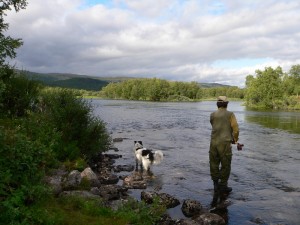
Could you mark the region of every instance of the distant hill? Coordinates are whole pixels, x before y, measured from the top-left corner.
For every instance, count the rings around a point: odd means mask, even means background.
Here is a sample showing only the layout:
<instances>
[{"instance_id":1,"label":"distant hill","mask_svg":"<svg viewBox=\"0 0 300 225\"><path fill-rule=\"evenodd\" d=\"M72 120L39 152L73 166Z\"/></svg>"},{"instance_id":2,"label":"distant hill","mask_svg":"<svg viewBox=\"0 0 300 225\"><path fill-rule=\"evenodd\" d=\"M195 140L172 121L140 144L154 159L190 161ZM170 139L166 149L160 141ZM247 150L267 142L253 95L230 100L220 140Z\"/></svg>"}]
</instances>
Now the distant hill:
<instances>
[{"instance_id":1,"label":"distant hill","mask_svg":"<svg viewBox=\"0 0 300 225\"><path fill-rule=\"evenodd\" d=\"M38 73L27 71L17 71L17 72L22 74L29 78L30 79L39 81L47 86L60 87L89 90L94 91L98 91L111 82L118 82L129 79L131 78L127 77L96 77L85 75L70 74L60 73Z\"/></svg>"},{"instance_id":2,"label":"distant hill","mask_svg":"<svg viewBox=\"0 0 300 225\"><path fill-rule=\"evenodd\" d=\"M133 79L133 77L96 77L88 75L83 75L63 73L38 73L26 71L15 70L19 73L23 74L30 79L39 81L44 84L48 86L59 87L71 88L76 89L81 89L93 91L99 91L108 84L112 82L121 82L129 79ZM200 86L204 88L225 87L230 87L229 85L225 85L216 83L199 83Z\"/></svg>"},{"instance_id":3,"label":"distant hill","mask_svg":"<svg viewBox=\"0 0 300 225\"><path fill-rule=\"evenodd\" d=\"M223 87L231 87L233 86L227 85L225 85L217 83L199 83L200 87L207 88Z\"/></svg>"}]
</instances>

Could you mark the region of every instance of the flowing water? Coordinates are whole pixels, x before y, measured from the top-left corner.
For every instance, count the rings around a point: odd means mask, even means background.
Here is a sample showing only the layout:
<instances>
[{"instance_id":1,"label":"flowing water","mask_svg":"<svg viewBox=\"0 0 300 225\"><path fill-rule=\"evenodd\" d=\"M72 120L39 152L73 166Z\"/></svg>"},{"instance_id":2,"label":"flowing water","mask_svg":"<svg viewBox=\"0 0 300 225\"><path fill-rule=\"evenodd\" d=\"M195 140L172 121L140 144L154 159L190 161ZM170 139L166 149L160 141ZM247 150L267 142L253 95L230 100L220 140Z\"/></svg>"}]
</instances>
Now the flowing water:
<instances>
[{"instance_id":1,"label":"flowing water","mask_svg":"<svg viewBox=\"0 0 300 225\"><path fill-rule=\"evenodd\" d=\"M213 197L213 187L209 172L209 160L208 155L211 127L209 120L210 113L216 110L216 102L176 103L100 100L92 100L95 115L100 117L104 121L113 138L124 138L123 142L116 142L115 145L123 156L117 163L122 164L135 164L133 153L133 141L141 140L146 148L162 150L165 157L163 163L151 168L155 176L148 184L148 190L158 190L172 195L178 198L181 202L185 199L199 200L204 207L209 207ZM237 151L233 145L232 171L229 180L229 185L234 189L227 199L228 205L222 216L228 220L228 224L281 224L296 225L300 224L300 112L251 111L242 106L242 102L230 102L227 109L234 112L238 121L240 130L240 142L245 145L242 151ZM173 218L184 218L179 206L168 211ZM141 190L131 190L131 195L139 197Z\"/></svg>"}]
</instances>

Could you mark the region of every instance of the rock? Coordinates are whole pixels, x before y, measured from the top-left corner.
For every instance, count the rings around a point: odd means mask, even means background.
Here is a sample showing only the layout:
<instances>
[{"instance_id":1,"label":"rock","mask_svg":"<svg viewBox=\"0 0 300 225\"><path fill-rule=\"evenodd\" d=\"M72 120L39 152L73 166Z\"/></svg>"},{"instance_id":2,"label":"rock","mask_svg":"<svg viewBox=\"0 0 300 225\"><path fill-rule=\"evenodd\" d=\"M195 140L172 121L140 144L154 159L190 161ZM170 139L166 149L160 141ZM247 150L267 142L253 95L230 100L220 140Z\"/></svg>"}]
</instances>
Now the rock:
<instances>
[{"instance_id":1,"label":"rock","mask_svg":"<svg viewBox=\"0 0 300 225\"><path fill-rule=\"evenodd\" d=\"M145 189L147 188L147 184L145 180L143 178L139 173L135 173L133 174L128 176L124 178L123 182L123 186L129 189Z\"/></svg>"},{"instance_id":2,"label":"rock","mask_svg":"<svg viewBox=\"0 0 300 225\"><path fill-rule=\"evenodd\" d=\"M88 167L80 174L82 179L88 179L86 180L90 181L91 186L94 187L100 186L100 181L99 181L97 176L92 170L90 167Z\"/></svg>"},{"instance_id":3,"label":"rock","mask_svg":"<svg viewBox=\"0 0 300 225\"><path fill-rule=\"evenodd\" d=\"M123 138L115 138L114 137L113 142L122 142L123 140Z\"/></svg>"},{"instance_id":4,"label":"rock","mask_svg":"<svg viewBox=\"0 0 300 225\"><path fill-rule=\"evenodd\" d=\"M200 223L200 224L207 225L224 225L226 224L224 219L220 216L216 214L212 213L206 213L202 214L194 220L196 221Z\"/></svg>"},{"instance_id":5,"label":"rock","mask_svg":"<svg viewBox=\"0 0 300 225\"><path fill-rule=\"evenodd\" d=\"M123 196L127 196L127 189L121 186L117 185L104 185L100 187L94 187L91 189L91 193L97 195L101 196L101 197L107 201L110 200L117 200L121 198Z\"/></svg>"},{"instance_id":6,"label":"rock","mask_svg":"<svg viewBox=\"0 0 300 225\"><path fill-rule=\"evenodd\" d=\"M122 155L116 154L104 154L104 157L111 159L109 160L116 159L122 158Z\"/></svg>"},{"instance_id":7,"label":"rock","mask_svg":"<svg viewBox=\"0 0 300 225\"><path fill-rule=\"evenodd\" d=\"M173 208L179 205L180 205L180 201L174 197L166 193L161 193L159 194L158 194L160 198L162 203L168 208Z\"/></svg>"},{"instance_id":8,"label":"rock","mask_svg":"<svg viewBox=\"0 0 300 225\"><path fill-rule=\"evenodd\" d=\"M134 166L132 165L118 165L113 168L114 172L118 172L117 173L122 171L131 172L134 170Z\"/></svg>"},{"instance_id":9,"label":"rock","mask_svg":"<svg viewBox=\"0 0 300 225\"><path fill-rule=\"evenodd\" d=\"M69 173L64 169L66 168L62 168L58 169L54 169L51 171L50 171L49 175L45 177L45 182L50 186L52 190L54 195L56 195L60 194L63 190L62 184L63 178Z\"/></svg>"},{"instance_id":10,"label":"rock","mask_svg":"<svg viewBox=\"0 0 300 225\"><path fill-rule=\"evenodd\" d=\"M104 173L106 174L102 174L99 176L99 180L101 184L117 184L119 180L118 176L114 174L108 173Z\"/></svg>"},{"instance_id":11,"label":"rock","mask_svg":"<svg viewBox=\"0 0 300 225\"><path fill-rule=\"evenodd\" d=\"M74 170L70 172L65 179L63 184L64 190L73 189L75 189L81 182L81 174L78 170Z\"/></svg>"},{"instance_id":12,"label":"rock","mask_svg":"<svg viewBox=\"0 0 300 225\"><path fill-rule=\"evenodd\" d=\"M201 210L202 210L202 206L201 203L195 200L193 200L187 199L186 201L185 199L182 205L181 209L183 213L186 217L190 217L200 214Z\"/></svg>"},{"instance_id":13,"label":"rock","mask_svg":"<svg viewBox=\"0 0 300 225\"><path fill-rule=\"evenodd\" d=\"M173 220L168 214L164 214L157 222L156 224L163 225L176 225L176 221Z\"/></svg>"},{"instance_id":14,"label":"rock","mask_svg":"<svg viewBox=\"0 0 300 225\"><path fill-rule=\"evenodd\" d=\"M56 175L50 177L46 177L46 183L49 184L52 190L54 195L57 195L61 193L63 189L62 188L62 176Z\"/></svg>"},{"instance_id":15,"label":"rock","mask_svg":"<svg viewBox=\"0 0 300 225\"><path fill-rule=\"evenodd\" d=\"M179 225L203 225L203 223L201 222L199 222L187 219L181 219L174 224Z\"/></svg>"},{"instance_id":16,"label":"rock","mask_svg":"<svg viewBox=\"0 0 300 225\"><path fill-rule=\"evenodd\" d=\"M153 203L154 199L154 198L158 197L159 199L159 203L162 204L168 208L173 208L180 204L180 201L174 197L166 193L159 193L161 194L154 192L147 192L143 191L142 193L141 191L141 199L147 203L149 204Z\"/></svg>"}]
</instances>

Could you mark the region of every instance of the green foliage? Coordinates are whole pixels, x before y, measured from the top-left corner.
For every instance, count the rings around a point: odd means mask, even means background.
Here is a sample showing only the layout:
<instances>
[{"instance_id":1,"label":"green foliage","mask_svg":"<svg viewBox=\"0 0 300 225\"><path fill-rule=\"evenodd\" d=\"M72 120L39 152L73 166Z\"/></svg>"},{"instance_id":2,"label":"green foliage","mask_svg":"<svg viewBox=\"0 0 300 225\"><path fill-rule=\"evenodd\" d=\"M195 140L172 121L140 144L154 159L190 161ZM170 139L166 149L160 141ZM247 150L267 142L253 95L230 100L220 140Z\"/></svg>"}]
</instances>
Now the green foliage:
<instances>
[{"instance_id":1,"label":"green foliage","mask_svg":"<svg viewBox=\"0 0 300 225\"><path fill-rule=\"evenodd\" d=\"M16 49L22 45L22 43L21 39L13 39L12 37L3 35L7 29L8 30L9 25L8 24L4 22L4 17L7 10L11 10L13 8L17 11L18 11L25 8L27 4L27 0L2 0L0 6L0 66L4 66L5 59L8 57L13 59L16 55Z\"/></svg>"},{"instance_id":2,"label":"green foliage","mask_svg":"<svg viewBox=\"0 0 300 225\"><path fill-rule=\"evenodd\" d=\"M124 204L116 213L119 217L128 219L130 222L130 224L149 225L155 224L165 212L166 211L166 207L160 204L158 198L156 198L153 203L149 205L142 201L140 202L133 200L131 200Z\"/></svg>"},{"instance_id":3,"label":"green foliage","mask_svg":"<svg viewBox=\"0 0 300 225\"><path fill-rule=\"evenodd\" d=\"M2 110L11 116L18 116L18 117L26 115L32 108L33 104L37 101L37 93L38 95L40 85L37 82L29 80L23 76L16 76L12 74L10 79L2 79L5 88L1 95L2 99Z\"/></svg>"},{"instance_id":4,"label":"green foliage","mask_svg":"<svg viewBox=\"0 0 300 225\"><path fill-rule=\"evenodd\" d=\"M40 100L38 107L42 110L45 115L45 119L59 132L60 132L64 147L57 152L57 156L60 160L64 160L68 159L73 160L80 156L89 158L90 157L97 153L102 152L107 150L111 142L109 134L107 133L105 125L103 121L92 116L92 108L85 99L78 98L70 91L65 89L48 92L44 92Z\"/></svg>"},{"instance_id":5,"label":"green foliage","mask_svg":"<svg viewBox=\"0 0 300 225\"><path fill-rule=\"evenodd\" d=\"M147 205L143 202L138 202L134 200L130 200L119 207L119 209L115 211L104 206L103 202L99 199L90 199L74 196L67 196L69 197L51 198L43 204L39 204L40 212L47 212L47 214L44 213L41 219L45 224L66 225L80 225L84 224L95 225L104 225L108 224L121 225L133 224L146 225L151 225L156 223L166 209L157 203L151 205Z\"/></svg>"},{"instance_id":6,"label":"green foliage","mask_svg":"<svg viewBox=\"0 0 300 225\"><path fill-rule=\"evenodd\" d=\"M281 67L274 69L268 66L264 71L256 70L256 78L252 75L248 75L246 79L246 93L245 97L247 106L258 108L283 109L295 109L299 108L299 99L295 96L293 97L292 95L298 95L298 90L300 90L300 65L296 65L291 67L290 71L287 73L283 73Z\"/></svg>"},{"instance_id":7,"label":"green foliage","mask_svg":"<svg viewBox=\"0 0 300 225\"><path fill-rule=\"evenodd\" d=\"M105 98L114 99L142 100L159 101L193 101L198 100L204 98L212 97L216 97L219 95L226 95L231 98L244 98L244 91L236 87L224 87L202 88L199 83L193 82L188 82L168 81L154 78L152 79L132 79L128 80L118 83L110 83L100 91L100 96Z\"/></svg>"},{"instance_id":8,"label":"green foliage","mask_svg":"<svg viewBox=\"0 0 300 225\"><path fill-rule=\"evenodd\" d=\"M47 195L47 188L43 185L41 181L45 173L46 165L49 160L49 148L38 141L29 140L26 134L21 128L19 124L18 126L13 126L4 130L0 130L0 198L0 224L31 224L28 220L32 215L33 212L28 211L27 207L29 207L34 204Z\"/></svg>"}]
</instances>

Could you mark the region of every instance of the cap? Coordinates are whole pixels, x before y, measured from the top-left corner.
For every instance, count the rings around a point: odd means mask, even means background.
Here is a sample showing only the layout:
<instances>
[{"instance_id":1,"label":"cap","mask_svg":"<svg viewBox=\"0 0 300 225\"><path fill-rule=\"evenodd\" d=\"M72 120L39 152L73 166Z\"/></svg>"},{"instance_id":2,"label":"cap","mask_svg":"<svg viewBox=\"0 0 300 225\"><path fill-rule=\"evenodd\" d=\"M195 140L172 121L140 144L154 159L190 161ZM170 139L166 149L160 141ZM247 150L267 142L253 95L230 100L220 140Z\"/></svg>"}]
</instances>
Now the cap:
<instances>
[{"instance_id":1,"label":"cap","mask_svg":"<svg viewBox=\"0 0 300 225\"><path fill-rule=\"evenodd\" d=\"M228 102L228 100L226 96L219 96L217 99L217 101L226 102Z\"/></svg>"}]
</instances>

